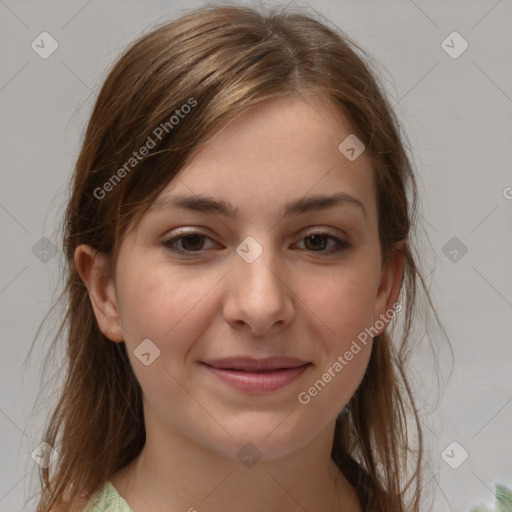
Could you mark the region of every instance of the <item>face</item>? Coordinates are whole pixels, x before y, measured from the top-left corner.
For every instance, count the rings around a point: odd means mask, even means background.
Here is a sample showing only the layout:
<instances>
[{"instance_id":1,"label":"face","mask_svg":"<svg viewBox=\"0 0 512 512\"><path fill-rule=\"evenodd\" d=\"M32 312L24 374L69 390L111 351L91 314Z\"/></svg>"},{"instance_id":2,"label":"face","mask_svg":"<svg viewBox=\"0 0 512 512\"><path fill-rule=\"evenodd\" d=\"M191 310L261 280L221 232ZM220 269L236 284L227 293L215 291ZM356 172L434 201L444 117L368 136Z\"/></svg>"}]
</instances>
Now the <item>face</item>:
<instances>
[{"instance_id":1,"label":"face","mask_svg":"<svg viewBox=\"0 0 512 512\"><path fill-rule=\"evenodd\" d=\"M94 307L100 326L113 341L125 341L132 367L143 391L146 418L213 451L232 457L249 441L269 458L283 456L311 442L334 421L356 390L368 365L373 336L383 331L399 289L400 262L397 256L388 267L382 265L374 180L369 158L364 152L354 161L348 160L337 147L351 132L348 121L317 97L307 101L290 97L268 100L241 115L215 136L167 186L141 221L122 241L114 277L107 286L112 309ZM197 201L199 195L220 204ZM107 330L118 325L118 338ZM336 196L338 200L316 200Z\"/></svg>"}]
</instances>

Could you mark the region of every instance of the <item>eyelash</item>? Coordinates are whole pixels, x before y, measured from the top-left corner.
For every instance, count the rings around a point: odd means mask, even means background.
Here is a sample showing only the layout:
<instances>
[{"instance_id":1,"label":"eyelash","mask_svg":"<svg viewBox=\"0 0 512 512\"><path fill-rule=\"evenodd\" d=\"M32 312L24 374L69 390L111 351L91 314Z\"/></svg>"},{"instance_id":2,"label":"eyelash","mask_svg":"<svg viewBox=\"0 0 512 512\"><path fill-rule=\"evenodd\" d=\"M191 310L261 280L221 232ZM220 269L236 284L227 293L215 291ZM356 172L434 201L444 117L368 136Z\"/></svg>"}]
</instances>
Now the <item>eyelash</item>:
<instances>
[{"instance_id":1,"label":"eyelash","mask_svg":"<svg viewBox=\"0 0 512 512\"><path fill-rule=\"evenodd\" d=\"M198 231L187 231L186 234L179 235L162 242L162 245L167 249L175 253L187 255L203 253L205 250L192 251L176 248L173 244L179 240L194 236L204 237L203 238L212 240L211 238L204 234ZM321 231L316 231L307 234L301 238L301 241L307 238L318 235L327 235L327 239L335 240L337 246L336 248L325 251L324 250L316 251L306 249L306 252L315 253L319 253L327 256L351 247L351 244L332 235L327 232Z\"/></svg>"}]
</instances>

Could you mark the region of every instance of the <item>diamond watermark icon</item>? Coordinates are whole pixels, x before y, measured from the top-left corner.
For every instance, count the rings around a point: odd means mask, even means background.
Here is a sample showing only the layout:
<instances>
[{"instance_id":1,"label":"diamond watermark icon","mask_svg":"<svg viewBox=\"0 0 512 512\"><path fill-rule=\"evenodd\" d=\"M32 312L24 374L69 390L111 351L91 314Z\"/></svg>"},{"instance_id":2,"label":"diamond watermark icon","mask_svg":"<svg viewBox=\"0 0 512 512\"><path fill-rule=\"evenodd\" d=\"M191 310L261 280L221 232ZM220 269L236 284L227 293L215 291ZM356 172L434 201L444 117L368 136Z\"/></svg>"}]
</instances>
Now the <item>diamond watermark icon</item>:
<instances>
[{"instance_id":1,"label":"diamond watermark icon","mask_svg":"<svg viewBox=\"0 0 512 512\"><path fill-rule=\"evenodd\" d=\"M363 142L354 134L350 134L339 144L338 149L349 161L354 161L365 151L365 146Z\"/></svg>"},{"instance_id":2,"label":"diamond watermark icon","mask_svg":"<svg viewBox=\"0 0 512 512\"><path fill-rule=\"evenodd\" d=\"M448 259L454 263L458 263L464 256L468 251L467 247L460 239L456 237L452 237L442 248L442 252Z\"/></svg>"},{"instance_id":3,"label":"diamond watermark icon","mask_svg":"<svg viewBox=\"0 0 512 512\"><path fill-rule=\"evenodd\" d=\"M55 256L57 249L56 245L52 241L45 237L42 237L32 248L32 252L38 259L44 263L46 263L52 259Z\"/></svg>"},{"instance_id":4,"label":"diamond watermark icon","mask_svg":"<svg viewBox=\"0 0 512 512\"><path fill-rule=\"evenodd\" d=\"M237 453L237 457L246 467L251 468L261 459L262 455L261 451L252 443L246 443Z\"/></svg>"},{"instance_id":5,"label":"diamond watermark icon","mask_svg":"<svg viewBox=\"0 0 512 512\"><path fill-rule=\"evenodd\" d=\"M251 263L255 261L259 257L263 251L262 247L253 237L249 236L244 239L237 247L236 250L237 254L243 258L247 263Z\"/></svg>"},{"instance_id":6,"label":"diamond watermark icon","mask_svg":"<svg viewBox=\"0 0 512 512\"><path fill-rule=\"evenodd\" d=\"M58 458L59 454L49 443L43 442L34 450L31 454L32 459L43 468L47 468Z\"/></svg>"},{"instance_id":7,"label":"diamond watermark icon","mask_svg":"<svg viewBox=\"0 0 512 512\"><path fill-rule=\"evenodd\" d=\"M159 357L161 352L157 345L153 343L150 339L144 339L134 350L134 355L146 366L150 365Z\"/></svg>"},{"instance_id":8,"label":"diamond watermark icon","mask_svg":"<svg viewBox=\"0 0 512 512\"><path fill-rule=\"evenodd\" d=\"M45 59L49 58L59 46L57 41L47 32L44 31L34 39L31 44L32 49L42 58Z\"/></svg>"},{"instance_id":9,"label":"diamond watermark icon","mask_svg":"<svg viewBox=\"0 0 512 512\"><path fill-rule=\"evenodd\" d=\"M454 441L445 448L441 454L442 459L453 469L457 469L466 461L469 456L468 452L458 443L458 442Z\"/></svg>"},{"instance_id":10,"label":"diamond watermark icon","mask_svg":"<svg viewBox=\"0 0 512 512\"><path fill-rule=\"evenodd\" d=\"M468 42L457 32L455 31L450 34L443 40L441 44L441 48L453 59L457 59L468 49L469 45Z\"/></svg>"}]
</instances>

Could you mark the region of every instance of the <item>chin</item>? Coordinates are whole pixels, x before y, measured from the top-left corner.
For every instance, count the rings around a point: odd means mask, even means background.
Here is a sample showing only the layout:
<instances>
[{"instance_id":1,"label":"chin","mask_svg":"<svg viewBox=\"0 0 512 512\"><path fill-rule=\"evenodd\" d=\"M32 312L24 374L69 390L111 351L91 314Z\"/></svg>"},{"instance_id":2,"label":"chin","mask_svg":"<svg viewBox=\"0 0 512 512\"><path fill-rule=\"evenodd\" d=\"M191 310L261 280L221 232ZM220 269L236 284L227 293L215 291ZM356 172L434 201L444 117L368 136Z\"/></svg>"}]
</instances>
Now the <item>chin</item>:
<instances>
[{"instance_id":1,"label":"chin","mask_svg":"<svg viewBox=\"0 0 512 512\"><path fill-rule=\"evenodd\" d=\"M216 440L211 438L207 440L209 448L227 458L237 459L244 463L245 458L260 459L267 461L275 460L286 456L300 449L309 443L319 434L313 425L308 429L305 421L289 421L291 416L287 417L287 414L273 414L263 413L251 413L245 418L240 418L235 422L224 423L227 430L232 434L232 438L222 429L221 437Z\"/></svg>"}]
</instances>

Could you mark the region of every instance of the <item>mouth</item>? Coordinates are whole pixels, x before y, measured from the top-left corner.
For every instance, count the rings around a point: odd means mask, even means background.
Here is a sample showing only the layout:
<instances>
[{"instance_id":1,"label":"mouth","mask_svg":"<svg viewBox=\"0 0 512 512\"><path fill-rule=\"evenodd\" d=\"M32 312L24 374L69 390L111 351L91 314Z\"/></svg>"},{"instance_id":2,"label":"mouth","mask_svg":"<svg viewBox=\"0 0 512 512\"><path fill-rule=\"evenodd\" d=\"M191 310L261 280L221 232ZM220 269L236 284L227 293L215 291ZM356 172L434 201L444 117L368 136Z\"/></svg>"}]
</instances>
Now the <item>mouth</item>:
<instances>
[{"instance_id":1,"label":"mouth","mask_svg":"<svg viewBox=\"0 0 512 512\"><path fill-rule=\"evenodd\" d=\"M258 359L243 357L241 358L228 358L204 362L200 363L210 372L224 383L238 390L250 393L266 393L278 391L295 381L312 363L294 358L276 358Z\"/></svg>"}]
</instances>

